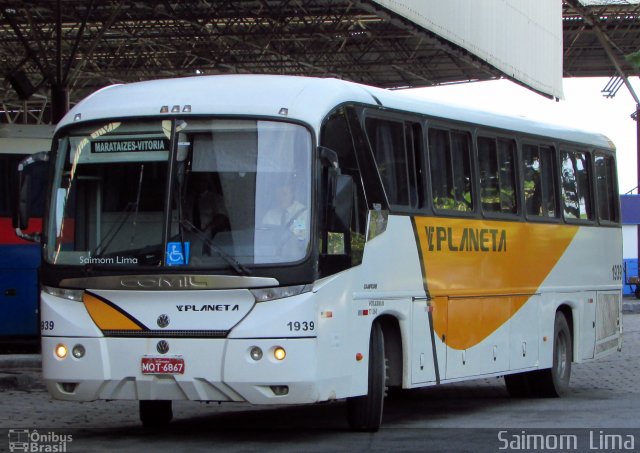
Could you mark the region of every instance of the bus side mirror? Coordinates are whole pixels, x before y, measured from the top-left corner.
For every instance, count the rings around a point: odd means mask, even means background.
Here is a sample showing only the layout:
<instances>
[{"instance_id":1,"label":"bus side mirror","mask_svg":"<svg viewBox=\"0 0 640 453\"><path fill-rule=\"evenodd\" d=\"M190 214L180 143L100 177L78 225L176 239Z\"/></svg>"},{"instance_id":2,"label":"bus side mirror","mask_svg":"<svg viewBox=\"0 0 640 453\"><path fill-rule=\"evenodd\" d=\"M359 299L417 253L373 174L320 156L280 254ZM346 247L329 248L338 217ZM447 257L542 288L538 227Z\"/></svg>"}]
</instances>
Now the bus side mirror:
<instances>
[{"instance_id":1,"label":"bus side mirror","mask_svg":"<svg viewBox=\"0 0 640 453\"><path fill-rule=\"evenodd\" d=\"M354 184L351 175L335 174L332 179L331 190L329 215L328 224L328 230L336 232L347 232L351 227L351 218L353 210L354 196Z\"/></svg>"},{"instance_id":2,"label":"bus side mirror","mask_svg":"<svg viewBox=\"0 0 640 453\"><path fill-rule=\"evenodd\" d=\"M335 232L348 232L351 226L351 217L353 209L354 197L354 184L351 176L341 174L338 156L334 150L323 146L318 146L318 153L322 166L326 168L328 173L327 202L328 206L327 225L328 231Z\"/></svg>"},{"instance_id":3,"label":"bus side mirror","mask_svg":"<svg viewBox=\"0 0 640 453\"><path fill-rule=\"evenodd\" d=\"M328 167L336 169L339 167L338 158L337 153L333 150L329 148L322 146L318 146L319 153L319 157L321 162L324 167Z\"/></svg>"},{"instance_id":4,"label":"bus side mirror","mask_svg":"<svg viewBox=\"0 0 640 453\"><path fill-rule=\"evenodd\" d=\"M29 202L28 204L31 182L31 175L25 175L21 173L19 179L18 197L16 222L14 224L15 227L21 230L27 230L30 217Z\"/></svg>"},{"instance_id":5,"label":"bus side mirror","mask_svg":"<svg viewBox=\"0 0 640 453\"><path fill-rule=\"evenodd\" d=\"M35 242L39 242L40 232L27 233L22 230L28 229L30 216L34 213L41 217L44 210L45 187L49 156L49 152L40 152L27 157L18 164L18 187L17 194L18 198L13 215L13 224L17 236L23 239Z\"/></svg>"}]
</instances>

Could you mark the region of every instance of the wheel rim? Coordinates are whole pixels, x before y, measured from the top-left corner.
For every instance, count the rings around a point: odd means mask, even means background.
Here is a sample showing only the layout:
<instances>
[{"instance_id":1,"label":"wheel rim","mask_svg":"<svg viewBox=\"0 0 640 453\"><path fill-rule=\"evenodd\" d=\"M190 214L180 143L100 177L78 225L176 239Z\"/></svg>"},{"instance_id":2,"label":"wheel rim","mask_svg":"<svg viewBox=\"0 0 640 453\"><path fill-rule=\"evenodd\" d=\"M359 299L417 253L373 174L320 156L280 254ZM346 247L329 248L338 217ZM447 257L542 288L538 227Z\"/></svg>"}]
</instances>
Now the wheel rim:
<instances>
[{"instance_id":1,"label":"wheel rim","mask_svg":"<svg viewBox=\"0 0 640 453\"><path fill-rule=\"evenodd\" d=\"M567 371L568 361L567 353L568 349L567 339L564 332L560 331L557 338L556 355L556 363L555 365L557 377L561 379L564 379Z\"/></svg>"}]
</instances>

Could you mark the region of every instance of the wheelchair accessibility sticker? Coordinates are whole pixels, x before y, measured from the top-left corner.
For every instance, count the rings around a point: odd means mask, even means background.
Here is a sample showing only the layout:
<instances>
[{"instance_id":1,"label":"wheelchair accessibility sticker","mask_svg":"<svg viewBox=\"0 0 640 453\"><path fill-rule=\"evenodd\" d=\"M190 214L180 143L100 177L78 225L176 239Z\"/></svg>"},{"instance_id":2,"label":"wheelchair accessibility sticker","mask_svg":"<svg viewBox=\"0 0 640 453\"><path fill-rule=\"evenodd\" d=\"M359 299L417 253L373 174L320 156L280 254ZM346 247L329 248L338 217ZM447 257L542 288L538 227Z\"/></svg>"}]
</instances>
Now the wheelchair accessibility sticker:
<instances>
[{"instance_id":1,"label":"wheelchair accessibility sticker","mask_svg":"<svg viewBox=\"0 0 640 453\"><path fill-rule=\"evenodd\" d=\"M189 264L190 252L190 242L167 242L166 259L166 263L168 266L185 265Z\"/></svg>"}]
</instances>

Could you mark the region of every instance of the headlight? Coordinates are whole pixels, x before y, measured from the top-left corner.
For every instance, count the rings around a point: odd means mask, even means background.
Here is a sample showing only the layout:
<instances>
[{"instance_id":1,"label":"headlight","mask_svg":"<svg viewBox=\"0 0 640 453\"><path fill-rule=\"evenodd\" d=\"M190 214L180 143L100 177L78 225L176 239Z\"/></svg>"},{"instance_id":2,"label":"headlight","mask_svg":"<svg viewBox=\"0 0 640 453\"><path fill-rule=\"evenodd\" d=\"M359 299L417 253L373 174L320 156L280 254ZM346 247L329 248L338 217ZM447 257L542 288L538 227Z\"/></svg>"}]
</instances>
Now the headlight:
<instances>
[{"instance_id":1,"label":"headlight","mask_svg":"<svg viewBox=\"0 0 640 453\"><path fill-rule=\"evenodd\" d=\"M63 359L67 356L68 352L66 345L62 344L58 344L54 350L55 354L59 359Z\"/></svg>"},{"instance_id":2,"label":"headlight","mask_svg":"<svg viewBox=\"0 0 640 453\"><path fill-rule=\"evenodd\" d=\"M83 345L79 344L76 344L72 349L72 356L78 359L79 359L85 356L86 351Z\"/></svg>"},{"instance_id":3,"label":"headlight","mask_svg":"<svg viewBox=\"0 0 640 453\"><path fill-rule=\"evenodd\" d=\"M42 289L44 292L53 296L75 301L82 301L84 290L58 288L46 286L42 285Z\"/></svg>"},{"instance_id":4,"label":"headlight","mask_svg":"<svg viewBox=\"0 0 640 453\"><path fill-rule=\"evenodd\" d=\"M250 291L254 296L256 302L264 302L294 296L312 291L312 285L295 285L297 286L279 287L260 289L254 289Z\"/></svg>"},{"instance_id":5,"label":"headlight","mask_svg":"<svg viewBox=\"0 0 640 453\"><path fill-rule=\"evenodd\" d=\"M263 353L260 347L256 346L255 346L251 348L249 353L251 358L255 361L258 361L262 359Z\"/></svg>"},{"instance_id":6,"label":"headlight","mask_svg":"<svg viewBox=\"0 0 640 453\"><path fill-rule=\"evenodd\" d=\"M286 356L286 352L285 349L279 346L275 348L273 352L275 358L279 361L280 361L284 360Z\"/></svg>"}]
</instances>

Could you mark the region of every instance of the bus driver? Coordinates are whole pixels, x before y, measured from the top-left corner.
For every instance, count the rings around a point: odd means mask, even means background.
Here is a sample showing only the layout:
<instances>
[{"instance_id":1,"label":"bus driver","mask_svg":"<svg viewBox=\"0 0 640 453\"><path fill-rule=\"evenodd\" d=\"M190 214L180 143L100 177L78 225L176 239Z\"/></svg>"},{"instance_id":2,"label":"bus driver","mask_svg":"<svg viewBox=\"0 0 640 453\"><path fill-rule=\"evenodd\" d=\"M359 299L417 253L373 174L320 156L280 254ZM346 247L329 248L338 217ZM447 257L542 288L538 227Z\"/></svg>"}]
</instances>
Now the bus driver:
<instances>
[{"instance_id":1,"label":"bus driver","mask_svg":"<svg viewBox=\"0 0 640 453\"><path fill-rule=\"evenodd\" d=\"M287 178L275 191L273 207L267 211L263 217L262 222L265 225L271 225L284 227L294 235L301 243L305 243L308 236L308 212L306 207L294 198L294 183L291 178ZM285 252L295 245L289 245L290 241L286 239L283 245Z\"/></svg>"}]
</instances>

